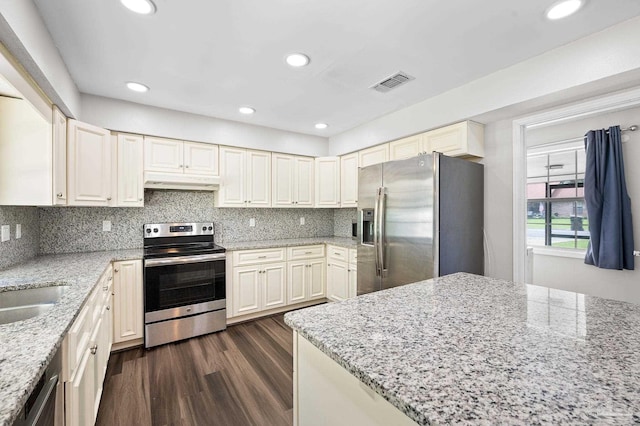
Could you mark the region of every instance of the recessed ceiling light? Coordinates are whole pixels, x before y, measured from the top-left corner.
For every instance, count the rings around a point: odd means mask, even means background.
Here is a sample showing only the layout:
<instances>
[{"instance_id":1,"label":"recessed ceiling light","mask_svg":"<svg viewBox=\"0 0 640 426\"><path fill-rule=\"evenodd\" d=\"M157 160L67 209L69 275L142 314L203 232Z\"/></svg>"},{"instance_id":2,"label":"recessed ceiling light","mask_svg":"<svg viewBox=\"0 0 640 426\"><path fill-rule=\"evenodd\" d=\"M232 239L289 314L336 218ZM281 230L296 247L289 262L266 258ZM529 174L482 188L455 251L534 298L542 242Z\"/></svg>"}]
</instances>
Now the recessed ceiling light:
<instances>
[{"instance_id":1,"label":"recessed ceiling light","mask_svg":"<svg viewBox=\"0 0 640 426\"><path fill-rule=\"evenodd\" d=\"M145 92L149 91L149 87L143 84L135 82L127 82L126 85L130 90L138 92Z\"/></svg>"},{"instance_id":2,"label":"recessed ceiling light","mask_svg":"<svg viewBox=\"0 0 640 426\"><path fill-rule=\"evenodd\" d=\"M310 59L308 56L301 53L293 53L288 55L287 54L286 60L287 64L293 67L302 67L308 65L310 61Z\"/></svg>"},{"instance_id":3,"label":"recessed ceiling light","mask_svg":"<svg viewBox=\"0 0 640 426\"><path fill-rule=\"evenodd\" d=\"M316 123L315 126L316 129L326 129L328 126L328 124L324 123Z\"/></svg>"},{"instance_id":4,"label":"recessed ceiling light","mask_svg":"<svg viewBox=\"0 0 640 426\"><path fill-rule=\"evenodd\" d=\"M155 4L150 0L120 0L123 5L130 10L136 13L146 15L153 14L156 10Z\"/></svg>"},{"instance_id":5,"label":"recessed ceiling light","mask_svg":"<svg viewBox=\"0 0 640 426\"><path fill-rule=\"evenodd\" d=\"M243 106L239 108L239 112L247 115L255 113L255 109L251 107L245 106Z\"/></svg>"},{"instance_id":6,"label":"recessed ceiling light","mask_svg":"<svg viewBox=\"0 0 640 426\"><path fill-rule=\"evenodd\" d=\"M584 4L584 0L563 0L553 4L549 9L547 9L546 15L548 19L552 20L556 20L564 18L569 16L573 14L579 10Z\"/></svg>"}]
</instances>

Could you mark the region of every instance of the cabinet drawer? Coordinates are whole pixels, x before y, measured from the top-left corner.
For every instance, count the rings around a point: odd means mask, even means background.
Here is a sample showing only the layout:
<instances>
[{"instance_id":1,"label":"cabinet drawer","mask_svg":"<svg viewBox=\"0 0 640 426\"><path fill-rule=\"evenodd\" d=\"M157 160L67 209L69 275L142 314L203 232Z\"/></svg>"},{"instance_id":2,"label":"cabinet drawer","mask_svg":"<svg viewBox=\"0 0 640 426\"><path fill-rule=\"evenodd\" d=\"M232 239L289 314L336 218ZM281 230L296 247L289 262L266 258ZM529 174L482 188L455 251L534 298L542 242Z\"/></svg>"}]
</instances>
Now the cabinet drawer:
<instances>
[{"instance_id":1,"label":"cabinet drawer","mask_svg":"<svg viewBox=\"0 0 640 426\"><path fill-rule=\"evenodd\" d=\"M327 247L328 253L328 260L335 260L347 263L349 261L348 250L347 248L340 247L328 245Z\"/></svg>"},{"instance_id":2,"label":"cabinet drawer","mask_svg":"<svg viewBox=\"0 0 640 426\"><path fill-rule=\"evenodd\" d=\"M294 260L308 259L312 258L323 257L325 256L325 247L322 243L322 245L304 246L292 247L288 248L287 260L291 261Z\"/></svg>"},{"instance_id":3,"label":"cabinet drawer","mask_svg":"<svg viewBox=\"0 0 640 426\"><path fill-rule=\"evenodd\" d=\"M347 262L351 265L357 265L357 249L349 249L349 262Z\"/></svg>"},{"instance_id":4,"label":"cabinet drawer","mask_svg":"<svg viewBox=\"0 0 640 426\"><path fill-rule=\"evenodd\" d=\"M68 333L66 338L67 346L67 379L73 377L74 373L84 354L88 350L93 324L93 305L87 302L76 319Z\"/></svg>"},{"instance_id":5,"label":"cabinet drawer","mask_svg":"<svg viewBox=\"0 0 640 426\"><path fill-rule=\"evenodd\" d=\"M233 252L233 266L240 266L261 263L279 261L285 261L285 248L271 248L269 249L238 251Z\"/></svg>"}]
</instances>

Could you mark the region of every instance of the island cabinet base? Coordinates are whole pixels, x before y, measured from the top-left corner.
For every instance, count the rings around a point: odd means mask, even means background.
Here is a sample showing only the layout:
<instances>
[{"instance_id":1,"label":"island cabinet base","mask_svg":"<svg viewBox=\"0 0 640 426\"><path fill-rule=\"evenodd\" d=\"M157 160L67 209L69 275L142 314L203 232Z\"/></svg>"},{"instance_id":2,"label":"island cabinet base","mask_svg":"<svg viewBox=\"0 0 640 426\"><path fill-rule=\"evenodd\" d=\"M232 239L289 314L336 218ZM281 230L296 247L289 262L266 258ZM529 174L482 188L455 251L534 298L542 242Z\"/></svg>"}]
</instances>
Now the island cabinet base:
<instances>
[{"instance_id":1,"label":"island cabinet base","mask_svg":"<svg viewBox=\"0 0 640 426\"><path fill-rule=\"evenodd\" d=\"M380 425L415 426L415 422L359 380L304 338L294 331L293 340L294 357L293 366L294 408L294 426Z\"/></svg>"}]
</instances>

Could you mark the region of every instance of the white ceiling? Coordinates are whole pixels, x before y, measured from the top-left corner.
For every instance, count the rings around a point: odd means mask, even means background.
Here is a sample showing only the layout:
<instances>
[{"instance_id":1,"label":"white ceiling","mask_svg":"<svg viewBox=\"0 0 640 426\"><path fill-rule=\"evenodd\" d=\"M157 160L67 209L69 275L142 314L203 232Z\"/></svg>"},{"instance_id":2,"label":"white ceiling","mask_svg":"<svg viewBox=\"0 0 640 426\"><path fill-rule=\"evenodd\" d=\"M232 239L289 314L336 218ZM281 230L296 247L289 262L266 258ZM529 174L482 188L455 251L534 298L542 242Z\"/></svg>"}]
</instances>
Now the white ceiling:
<instances>
[{"instance_id":1,"label":"white ceiling","mask_svg":"<svg viewBox=\"0 0 640 426\"><path fill-rule=\"evenodd\" d=\"M544 11L554 0L515 1L509 0L474 1L470 0L395 0L389 3L366 0L216 0L154 0L158 11L152 16L135 15L124 8L118 0L34 0L80 92L210 116L328 137L610 26L640 14L640 2L636 0L589 0L579 13L562 21L551 22L544 18ZM368 87L400 69L417 79L385 95ZM310 66L294 70L284 63L284 56L291 52L304 52L311 57ZM147 84L152 90L144 94L130 92L124 85L128 80ZM258 113L248 117L238 114L239 105L251 105ZM327 122L331 126L322 132L313 128L315 122Z\"/></svg>"}]
</instances>

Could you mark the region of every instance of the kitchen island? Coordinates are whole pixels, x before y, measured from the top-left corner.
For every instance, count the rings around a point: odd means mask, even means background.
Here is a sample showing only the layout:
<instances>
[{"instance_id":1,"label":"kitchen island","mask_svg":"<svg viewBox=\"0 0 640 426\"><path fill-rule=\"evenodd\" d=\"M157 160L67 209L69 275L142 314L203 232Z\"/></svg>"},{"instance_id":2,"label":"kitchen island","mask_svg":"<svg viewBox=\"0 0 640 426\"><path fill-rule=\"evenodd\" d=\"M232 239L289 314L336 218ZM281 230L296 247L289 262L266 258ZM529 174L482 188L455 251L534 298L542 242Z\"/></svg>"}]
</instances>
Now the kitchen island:
<instances>
[{"instance_id":1,"label":"kitchen island","mask_svg":"<svg viewBox=\"0 0 640 426\"><path fill-rule=\"evenodd\" d=\"M294 424L390 424L428 424L482 423L487 424L570 424L580 423L629 424L640 422L640 306L543 287L516 283L461 273L361 296L344 302L318 306L286 314L285 320L294 330Z\"/></svg>"}]
</instances>

